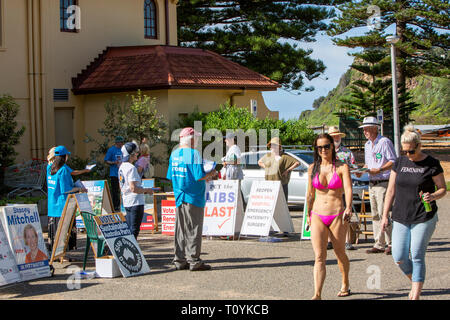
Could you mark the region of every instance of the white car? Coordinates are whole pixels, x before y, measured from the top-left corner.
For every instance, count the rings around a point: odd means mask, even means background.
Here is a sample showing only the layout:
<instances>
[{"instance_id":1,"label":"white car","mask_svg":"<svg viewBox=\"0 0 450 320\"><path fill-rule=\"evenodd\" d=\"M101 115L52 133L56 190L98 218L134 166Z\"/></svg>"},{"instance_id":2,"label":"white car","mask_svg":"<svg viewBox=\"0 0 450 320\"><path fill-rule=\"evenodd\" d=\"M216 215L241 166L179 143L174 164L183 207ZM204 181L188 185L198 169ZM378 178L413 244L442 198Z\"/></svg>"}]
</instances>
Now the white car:
<instances>
[{"instance_id":1,"label":"white car","mask_svg":"<svg viewBox=\"0 0 450 320\"><path fill-rule=\"evenodd\" d=\"M288 203L297 204L303 204L305 201L305 196L308 177L307 176L308 165L313 161L312 151L296 150L295 154L286 150L286 153L301 163L297 168L293 170L288 187ZM243 170L244 178L241 182L241 186L244 202L247 203L253 181L258 180L265 180L265 173L264 169L260 168L257 161L270 151L265 149L264 151L242 153L241 159L241 163L243 166Z\"/></svg>"},{"instance_id":2,"label":"white car","mask_svg":"<svg viewBox=\"0 0 450 320\"><path fill-rule=\"evenodd\" d=\"M306 190L308 178L307 173L309 165L313 163L313 151L307 150L286 150L285 153L289 155L301 163L291 174L291 175L288 187L288 203L294 205L303 205L305 201ZM241 163L243 166L243 171L244 177L241 182L241 186L244 202L247 203L253 181L265 179L265 170L259 167L258 162L259 159L269 152L269 150L264 150L262 151L241 153ZM368 174L366 173L359 178L352 174L353 200L353 204L361 204L361 199L359 195L362 189L367 191L368 187Z\"/></svg>"}]
</instances>

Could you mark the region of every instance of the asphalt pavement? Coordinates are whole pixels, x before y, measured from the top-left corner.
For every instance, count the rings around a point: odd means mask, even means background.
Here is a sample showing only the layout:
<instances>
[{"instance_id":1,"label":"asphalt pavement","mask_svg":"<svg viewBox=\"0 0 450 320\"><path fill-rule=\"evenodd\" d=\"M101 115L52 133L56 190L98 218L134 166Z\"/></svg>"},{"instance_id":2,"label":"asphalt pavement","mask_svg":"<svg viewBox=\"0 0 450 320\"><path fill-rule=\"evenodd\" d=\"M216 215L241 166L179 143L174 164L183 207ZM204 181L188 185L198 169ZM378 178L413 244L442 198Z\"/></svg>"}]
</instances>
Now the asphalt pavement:
<instances>
[{"instance_id":1,"label":"asphalt pavement","mask_svg":"<svg viewBox=\"0 0 450 320\"><path fill-rule=\"evenodd\" d=\"M67 263L55 263L55 273L53 277L39 279L0 289L0 299L11 300L205 300L309 300L313 294L313 273L314 257L310 240L300 240L300 232L303 212L297 208L291 208L291 214L296 232L287 237L277 235L282 242L260 242L258 238L247 238L239 240L203 239L202 248L202 259L213 267L212 271L194 272L187 270L175 271L171 263L173 248L173 237L151 232L142 232L138 242L151 269L149 274L127 278L98 278L75 280L72 272L82 266L85 236L80 233L78 239L78 250L69 252L68 256L78 261ZM354 300L406 300L410 289L410 282L395 264L391 256L383 254L366 255L365 250L372 247L372 238L366 242L362 235L356 251L347 251L350 261L350 287L353 295L343 298L336 298L342 281L334 251L328 251L327 264L327 272L322 299ZM427 273L422 295L422 300L450 300L450 193L444 198L438 201L439 211L439 221L428 248L426 258ZM96 270L91 251L87 270Z\"/></svg>"}]
</instances>

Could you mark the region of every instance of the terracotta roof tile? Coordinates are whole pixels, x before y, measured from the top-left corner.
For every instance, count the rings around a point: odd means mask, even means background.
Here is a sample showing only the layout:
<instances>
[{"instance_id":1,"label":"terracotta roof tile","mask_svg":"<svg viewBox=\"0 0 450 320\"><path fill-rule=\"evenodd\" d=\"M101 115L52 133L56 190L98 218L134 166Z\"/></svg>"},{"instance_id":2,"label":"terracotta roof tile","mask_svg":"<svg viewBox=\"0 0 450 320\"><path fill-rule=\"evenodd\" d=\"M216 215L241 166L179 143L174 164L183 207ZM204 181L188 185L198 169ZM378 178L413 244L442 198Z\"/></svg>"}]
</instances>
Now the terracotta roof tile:
<instances>
[{"instance_id":1,"label":"terracotta roof tile","mask_svg":"<svg viewBox=\"0 0 450 320\"><path fill-rule=\"evenodd\" d=\"M186 88L212 88L274 90L280 87L278 83L260 74L240 65L230 61L215 53L205 50L172 46L133 46L129 47L109 47L101 54L76 77L72 79L73 89L74 94L83 94L116 91L133 91L139 89Z\"/></svg>"}]
</instances>

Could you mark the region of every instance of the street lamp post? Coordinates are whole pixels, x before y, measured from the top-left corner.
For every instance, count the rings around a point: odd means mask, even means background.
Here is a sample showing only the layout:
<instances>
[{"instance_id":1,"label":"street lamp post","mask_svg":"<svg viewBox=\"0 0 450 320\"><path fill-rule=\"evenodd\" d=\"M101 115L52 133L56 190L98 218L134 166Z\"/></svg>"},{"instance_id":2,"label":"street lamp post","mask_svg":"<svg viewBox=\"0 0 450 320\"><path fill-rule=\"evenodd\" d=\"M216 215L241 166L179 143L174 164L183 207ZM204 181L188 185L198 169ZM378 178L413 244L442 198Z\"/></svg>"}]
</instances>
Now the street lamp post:
<instances>
[{"instance_id":1,"label":"street lamp post","mask_svg":"<svg viewBox=\"0 0 450 320\"><path fill-rule=\"evenodd\" d=\"M394 137L394 143L395 151L398 157L400 154L400 129L399 118L398 95L397 85L396 62L396 54L395 45L399 40L399 36L393 35L395 36L390 36L386 37L386 41L391 44L391 61L392 83L393 107L393 115Z\"/></svg>"}]
</instances>

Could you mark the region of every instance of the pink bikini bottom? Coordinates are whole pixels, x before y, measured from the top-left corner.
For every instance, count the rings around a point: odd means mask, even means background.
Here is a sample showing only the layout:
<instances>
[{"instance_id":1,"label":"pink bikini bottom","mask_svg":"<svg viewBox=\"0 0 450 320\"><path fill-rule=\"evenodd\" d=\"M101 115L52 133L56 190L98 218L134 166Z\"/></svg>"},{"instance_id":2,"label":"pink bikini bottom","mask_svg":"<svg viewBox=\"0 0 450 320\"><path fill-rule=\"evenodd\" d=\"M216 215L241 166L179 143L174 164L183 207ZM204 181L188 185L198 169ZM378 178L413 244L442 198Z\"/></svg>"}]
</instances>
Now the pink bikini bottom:
<instances>
[{"instance_id":1,"label":"pink bikini bottom","mask_svg":"<svg viewBox=\"0 0 450 320\"><path fill-rule=\"evenodd\" d=\"M314 214L319 217L322 221L327 227L330 226L334 219L342 214L346 210L343 210L343 211L335 215L321 215L316 213L312 211L310 212L313 214Z\"/></svg>"}]
</instances>

